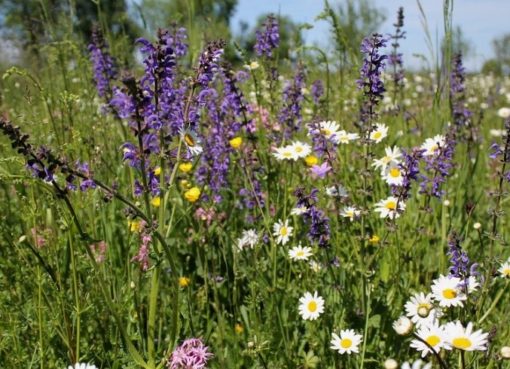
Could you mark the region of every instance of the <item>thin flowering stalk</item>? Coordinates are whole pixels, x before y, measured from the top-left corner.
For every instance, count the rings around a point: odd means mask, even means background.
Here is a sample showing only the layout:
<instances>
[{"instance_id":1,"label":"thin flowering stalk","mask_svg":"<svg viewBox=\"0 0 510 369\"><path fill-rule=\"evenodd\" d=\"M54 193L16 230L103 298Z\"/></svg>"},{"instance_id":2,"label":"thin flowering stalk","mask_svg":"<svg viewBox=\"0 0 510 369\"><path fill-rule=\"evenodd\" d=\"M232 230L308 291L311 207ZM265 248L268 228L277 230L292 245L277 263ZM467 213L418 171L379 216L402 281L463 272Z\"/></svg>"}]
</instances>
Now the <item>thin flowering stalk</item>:
<instances>
[{"instance_id":1,"label":"thin flowering stalk","mask_svg":"<svg viewBox=\"0 0 510 369\"><path fill-rule=\"evenodd\" d=\"M364 98L360 111L361 128L364 138L372 129L372 125L377 115L376 108L382 99L383 95L386 90L381 78L381 74L385 67L385 61L388 57L384 54L380 54L380 49L386 46L388 40L380 34L375 33L370 36L365 38L362 42L360 50L364 56L362 68L360 70L360 79L357 80L358 89L362 90Z\"/></svg>"},{"instance_id":2,"label":"thin flowering stalk","mask_svg":"<svg viewBox=\"0 0 510 369\"><path fill-rule=\"evenodd\" d=\"M388 64L393 67L393 73L392 77L393 83L393 103L396 103L397 95L402 95L404 84L403 85L404 77L403 58L402 53L397 52L400 45L399 42L401 39L405 39L406 32L401 30L404 25L404 8L400 7L397 14L397 21L393 25L395 28L395 33L390 36L392 40L391 46L393 47L391 54L389 55Z\"/></svg>"},{"instance_id":3,"label":"thin flowering stalk","mask_svg":"<svg viewBox=\"0 0 510 369\"><path fill-rule=\"evenodd\" d=\"M92 40L88 47L93 64L94 78L99 97L107 99L105 101L110 101L112 94L112 89L111 85L112 81L116 79L117 75L117 71L115 61L111 56L109 52L109 48L107 43L105 40L100 28L97 25L93 27L91 39Z\"/></svg>"},{"instance_id":4,"label":"thin flowering stalk","mask_svg":"<svg viewBox=\"0 0 510 369\"><path fill-rule=\"evenodd\" d=\"M51 175L50 182L55 190L57 199L62 199L69 211L80 236L80 238L85 244L85 250L96 271L95 277L99 279L99 286L106 303L116 322L128 351L132 358L137 364L146 369L153 369L146 363L141 355L132 343L124 327L125 324L118 313L110 296L110 292L106 290L107 283L99 272L99 267L91 248L87 246L92 242L97 242L85 232L68 197L67 191L58 184L53 176L53 171L59 170L64 174L70 172L79 177L84 175L79 172L72 171L68 165L63 161L55 156L48 150L43 151L44 155L37 154L30 143L28 143L28 135L23 135L18 127L14 127L11 123L1 117L0 122L0 130L10 139L12 147L20 154L24 156L28 161L33 160L41 169L41 173L47 173ZM100 188L102 184L95 179L95 182Z\"/></svg>"},{"instance_id":5,"label":"thin flowering stalk","mask_svg":"<svg viewBox=\"0 0 510 369\"><path fill-rule=\"evenodd\" d=\"M283 105L278 115L278 119L283 129L283 136L284 140L290 138L292 134L301 128L302 115L301 111L304 98L302 90L305 85L305 74L303 66L300 65L292 81L288 81L283 90Z\"/></svg>"}]
</instances>

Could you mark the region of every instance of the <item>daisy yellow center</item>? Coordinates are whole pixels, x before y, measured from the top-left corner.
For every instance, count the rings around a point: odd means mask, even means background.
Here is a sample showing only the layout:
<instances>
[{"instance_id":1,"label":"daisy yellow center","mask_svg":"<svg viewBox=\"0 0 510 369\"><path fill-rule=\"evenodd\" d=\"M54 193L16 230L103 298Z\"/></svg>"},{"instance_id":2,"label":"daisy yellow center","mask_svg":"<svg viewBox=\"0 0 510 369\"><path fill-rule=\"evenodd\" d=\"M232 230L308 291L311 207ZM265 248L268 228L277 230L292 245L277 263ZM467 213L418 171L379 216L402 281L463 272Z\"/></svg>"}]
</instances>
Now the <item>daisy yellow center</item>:
<instances>
[{"instance_id":1,"label":"daisy yellow center","mask_svg":"<svg viewBox=\"0 0 510 369\"><path fill-rule=\"evenodd\" d=\"M305 254L303 250L298 250L300 251L297 251L296 255L299 257L303 257Z\"/></svg>"},{"instance_id":2,"label":"daisy yellow center","mask_svg":"<svg viewBox=\"0 0 510 369\"><path fill-rule=\"evenodd\" d=\"M352 218L354 216L354 212L351 210L347 211L346 214L347 216Z\"/></svg>"},{"instance_id":3,"label":"daisy yellow center","mask_svg":"<svg viewBox=\"0 0 510 369\"><path fill-rule=\"evenodd\" d=\"M430 311L430 305L426 303L422 303L418 305L417 312L420 317L424 318L428 316Z\"/></svg>"},{"instance_id":4,"label":"daisy yellow center","mask_svg":"<svg viewBox=\"0 0 510 369\"><path fill-rule=\"evenodd\" d=\"M394 201L388 201L385 206L387 209L391 210L395 210L396 208L396 202Z\"/></svg>"},{"instance_id":5,"label":"daisy yellow center","mask_svg":"<svg viewBox=\"0 0 510 369\"><path fill-rule=\"evenodd\" d=\"M286 236L288 234L288 230L287 227L282 227L280 230L280 235L282 236Z\"/></svg>"},{"instance_id":6,"label":"daisy yellow center","mask_svg":"<svg viewBox=\"0 0 510 369\"><path fill-rule=\"evenodd\" d=\"M397 168L394 168L390 169L389 173L391 177L395 178L400 176L400 170Z\"/></svg>"},{"instance_id":7,"label":"daisy yellow center","mask_svg":"<svg viewBox=\"0 0 510 369\"><path fill-rule=\"evenodd\" d=\"M428 336L425 340L430 346L435 347L439 342L440 344L441 339L439 337L435 335L430 335L432 336Z\"/></svg>"},{"instance_id":8,"label":"daisy yellow center","mask_svg":"<svg viewBox=\"0 0 510 369\"><path fill-rule=\"evenodd\" d=\"M348 338L345 338L340 341L340 346L345 349L350 348L352 345L352 340Z\"/></svg>"},{"instance_id":9,"label":"daisy yellow center","mask_svg":"<svg viewBox=\"0 0 510 369\"><path fill-rule=\"evenodd\" d=\"M297 153L301 153L303 151L303 147L299 146L298 145L295 149L295 150Z\"/></svg>"},{"instance_id":10,"label":"daisy yellow center","mask_svg":"<svg viewBox=\"0 0 510 369\"><path fill-rule=\"evenodd\" d=\"M314 301L310 301L307 306L309 311L311 312L315 312L317 309L317 303Z\"/></svg>"},{"instance_id":11,"label":"daisy yellow center","mask_svg":"<svg viewBox=\"0 0 510 369\"><path fill-rule=\"evenodd\" d=\"M373 139L377 139L381 138L382 134L382 133L378 131L376 132L375 132L373 136L375 138Z\"/></svg>"},{"instance_id":12,"label":"daisy yellow center","mask_svg":"<svg viewBox=\"0 0 510 369\"><path fill-rule=\"evenodd\" d=\"M459 338L454 338L452 341L452 345L456 348L465 350L466 349L470 348L472 346L472 342L467 338L465 337L457 337Z\"/></svg>"},{"instance_id":13,"label":"daisy yellow center","mask_svg":"<svg viewBox=\"0 0 510 369\"><path fill-rule=\"evenodd\" d=\"M292 153L288 151L287 151L283 153L283 156L287 158L288 158L292 156Z\"/></svg>"},{"instance_id":14,"label":"daisy yellow center","mask_svg":"<svg viewBox=\"0 0 510 369\"><path fill-rule=\"evenodd\" d=\"M502 274L505 277L510 277L510 268L505 268L507 269L503 269Z\"/></svg>"},{"instance_id":15,"label":"daisy yellow center","mask_svg":"<svg viewBox=\"0 0 510 369\"><path fill-rule=\"evenodd\" d=\"M444 289L442 293L443 297L447 299L453 299L457 297L457 293L454 289L446 288L448 289Z\"/></svg>"},{"instance_id":16,"label":"daisy yellow center","mask_svg":"<svg viewBox=\"0 0 510 369\"><path fill-rule=\"evenodd\" d=\"M332 131L326 128L322 129L321 128L321 133L327 136L330 135L331 135Z\"/></svg>"},{"instance_id":17,"label":"daisy yellow center","mask_svg":"<svg viewBox=\"0 0 510 369\"><path fill-rule=\"evenodd\" d=\"M431 152L433 153L437 151L439 148L437 144L436 144L432 146L431 145L430 152Z\"/></svg>"},{"instance_id":18,"label":"daisy yellow center","mask_svg":"<svg viewBox=\"0 0 510 369\"><path fill-rule=\"evenodd\" d=\"M386 164L387 164L391 161L391 157L387 156L386 156L382 158L382 162Z\"/></svg>"},{"instance_id":19,"label":"daisy yellow center","mask_svg":"<svg viewBox=\"0 0 510 369\"><path fill-rule=\"evenodd\" d=\"M185 134L184 137L185 142L189 147L195 146L195 141L193 137L189 134Z\"/></svg>"}]
</instances>

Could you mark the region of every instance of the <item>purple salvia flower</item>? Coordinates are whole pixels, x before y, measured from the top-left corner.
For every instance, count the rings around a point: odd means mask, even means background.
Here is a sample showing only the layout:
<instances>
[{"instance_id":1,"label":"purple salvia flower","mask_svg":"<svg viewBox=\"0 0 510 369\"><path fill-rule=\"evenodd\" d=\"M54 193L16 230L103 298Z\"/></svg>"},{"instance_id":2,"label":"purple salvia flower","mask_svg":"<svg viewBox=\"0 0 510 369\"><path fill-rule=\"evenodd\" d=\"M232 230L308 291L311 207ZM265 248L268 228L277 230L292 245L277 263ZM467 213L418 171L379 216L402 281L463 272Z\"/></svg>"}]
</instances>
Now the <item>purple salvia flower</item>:
<instances>
[{"instance_id":1,"label":"purple salvia flower","mask_svg":"<svg viewBox=\"0 0 510 369\"><path fill-rule=\"evenodd\" d=\"M388 40L378 33L374 33L370 37L366 37L362 42L360 50L364 55L363 64L360 70L360 78L357 82L358 88L363 91L364 99L363 103L360 109L360 114L361 122L365 123L364 131L371 131L372 124L376 115L375 109L383 97L383 93L386 91L383 82L381 78L381 74L385 67L385 61L388 56L380 54L380 48L385 47Z\"/></svg>"},{"instance_id":2,"label":"purple salvia flower","mask_svg":"<svg viewBox=\"0 0 510 369\"><path fill-rule=\"evenodd\" d=\"M306 195L303 188L298 188L293 192L297 199L296 207L304 207L308 210L302 214L305 223L309 224L308 238L312 242L317 242L319 247L329 247L330 234L329 219L323 211L317 208L316 204L318 200L317 196L318 190L314 188L309 195Z\"/></svg>"},{"instance_id":3,"label":"purple salvia flower","mask_svg":"<svg viewBox=\"0 0 510 369\"><path fill-rule=\"evenodd\" d=\"M403 162L399 165L402 172L403 181L401 186L392 186L391 190L393 195L397 197L401 201L406 201L410 196L412 182L419 180L419 174L420 170L419 168L420 162L423 158L423 154L424 150L419 148L413 148L410 152L402 149Z\"/></svg>"},{"instance_id":4,"label":"purple salvia flower","mask_svg":"<svg viewBox=\"0 0 510 369\"><path fill-rule=\"evenodd\" d=\"M440 146L434 155L424 156L425 168L428 174L424 173L420 176L420 193L439 198L444 194L444 192L441 187L448 177L453 166L453 157L456 144L454 127L450 127L445 139L444 145Z\"/></svg>"},{"instance_id":5,"label":"purple salvia flower","mask_svg":"<svg viewBox=\"0 0 510 369\"><path fill-rule=\"evenodd\" d=\"M117 77L117 73L114 60L110 55L108 50L108 46L99 27L94 27L92 33L92 41L88 46L88 48L92 62L93 62L94 78L99 97L110 99L112 93L111 82Z\"/></svg>"},{"instance_id":6,"label":"purple salvia flower","mask_svg":"<svg viewBox=\"0 0 510 369\"><path fill-rule=\"evenodd\" d=\"M186 340L174 350L170 358L167 363L167 369L205 369L207 365L207 362L213 355L204 344L201 339L196 338L192 338Z\"/></svg>"},{"instance_id":7,"label":"purple salvia flower","mask_svg":"<svg viewBox=\"0 0 510 369\"><path fill-rule=\"evenodd\" d=\"M320 98L323 96L324 92L324 86L321 80L316 80L312 83L310 92L314 103L315 105L319 105L320 101Z\"/></svg>"},{"instance_id":8,"label":"purple salvia flower","mask_svg":"<svg viewBox=\"0 0 510 369\"><path fill-rule=\"evenodd\" d=\"M258 56L272 57L272 51L279 46L280 39L279 30L279 25L277 19L273 15L269 15L266 20L264 24L265 30L257 30L256 35L255 51Z\"/></svg>"},{"instance_id":9,"label":"purple salvia flower","mask_svg":"<svg viewBox=\"0 0 510 369\"><path fill-rule=\"evenodd\" d=\"M279 113L278 120L284 129L286 137L290 137L292 133L300 129L300 125L302 120L301 109L301 104L304 99L302 91L304 85L305 73L303 67L299 66L293 81L288 81L283 90L283 106Z\"/></svg>"},{"instance_id":10,"label":"purple salvia flower","mask_svg":"<svg viewBox=\"0 0 510 369\"><path fill-rule=\"evenodd\" d=\"M463 67L461 54L454 55L452 70L450 78L450 95L453 119L454 124L457 128L469 126L472 113L466 106L465 92L465 88L464 84L465 80L465 68Z\"/></svg>"},{"instance_id":11,"label":"purple salvia flower","mask_svg":"<svg viewBox=\"0 0 510 369\"><path fill-rule=\"evenodd\" d=\"M208 43L201 55L199 60L199 64L197 74L197 81L202 87L206 88L213 79L214 75L219 70L218 63L222 55L223 55L225 43L223 40L219 40Z\"/></svg>"},{"instance_id":12,"label":"purple salvia flower","mask_svg":"<svg viewBox=\"0 0 510 369\"><path fill-rule=\"evenodd\" d=\"M471 263L471 262L466 252L462 250L460 243L461 241L458 235L454 232L452 232L449 237L448 242L448 250L447 254L450 258L450 266L449 270L450 272L450 276L459 278L462 280L461 287L467 290L468 289L469 277L474 276L479 276L479 272L477 271L478 265L477 263Z\"/></svg>"},{"instance_id":13,"label":"purple salvia flower","mask_svg":"<svg viewBox=\"0 0 510 369\"><path fill-rule=\"evenodd\" d=\"M186 43L188 38L186 29L182 27L178 27L174 24L172 28L172 32L170 32L167 39L167 43L174 51L176 57L182 57L186 55L188 50L188 44Z\"/></svg>"},{"instance_id":14,"label":"purple salvia flower","mask_svg":"<svg viewBox=\"0 0 510 369\"><path fill-rule=\"evenodd\" d=\"M499 145L498 143L493 143L490 148L491 152L489 156L494 160L498 159L503 165L501 170L499 171L501 176L508 182L510 182L510 171L506 171L506 163L510 163L510 118L506 118L505 125L506 132L504 136L505 141L503 145Z\"/></svg>"}]
</instances>

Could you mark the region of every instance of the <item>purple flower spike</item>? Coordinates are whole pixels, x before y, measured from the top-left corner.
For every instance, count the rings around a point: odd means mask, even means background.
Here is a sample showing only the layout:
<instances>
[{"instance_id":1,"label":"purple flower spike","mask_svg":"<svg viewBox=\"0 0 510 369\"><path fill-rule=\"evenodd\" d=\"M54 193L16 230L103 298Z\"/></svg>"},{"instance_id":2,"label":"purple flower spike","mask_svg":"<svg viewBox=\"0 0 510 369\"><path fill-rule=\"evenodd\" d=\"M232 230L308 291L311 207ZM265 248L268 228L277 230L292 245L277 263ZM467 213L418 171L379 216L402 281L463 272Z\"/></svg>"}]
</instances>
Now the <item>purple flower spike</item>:
<instances>
[{"instance_id":1,"label":"purple flower spike","mask_svg":"<svg viewBox=\"0 0 510 369\"><path fill-rule=\"evenodd\" d=\"M272 51L279 46L280 37L279 32L279 27L277 19L273 16L269 15L266 20L264 24L266 30L258 30L256 33L256 42L254 47L256 52L258 56L272 57Z\"/></svg>"}]
</instances>

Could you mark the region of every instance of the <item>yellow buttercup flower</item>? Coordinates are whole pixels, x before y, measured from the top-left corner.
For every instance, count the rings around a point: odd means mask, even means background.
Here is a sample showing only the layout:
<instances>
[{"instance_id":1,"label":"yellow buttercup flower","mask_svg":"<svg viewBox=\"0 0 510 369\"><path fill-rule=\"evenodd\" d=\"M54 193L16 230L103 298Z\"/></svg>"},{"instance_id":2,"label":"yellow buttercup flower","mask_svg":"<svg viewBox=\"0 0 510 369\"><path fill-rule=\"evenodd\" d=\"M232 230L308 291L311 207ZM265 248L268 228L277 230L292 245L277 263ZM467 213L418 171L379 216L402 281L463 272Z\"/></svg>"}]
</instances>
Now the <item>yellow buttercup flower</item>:
<instances>
[{"instance_id":1,"label":"yellow buttercup flower","mask_svg":"<svg viewBox=\"0 0 510 369\"><path fill-rule=\"evenodd\" d=\"M190 283L190 279L186 277L179 277L178 282L179 286L183 288L187 287Z\"/></svg>"},{"instance_id":2,"label":"yellow buttercup flower","mask_svg":"<svg viewBox=\"0 0 510 369\"><path fill-rule=\"evenodd\" d=\"M229 141L231 147L235 149L237 149L241 147L243 141L242 137L235 137Z\"/></svg>"},{"instance_id":3,"label":"yellow buttercup flower","mask_svg":"<svg viewBox=\"0 0 510 369\"><path fill-rule=\"evenodd\" d=\"M129 220L128 223L128 227L131 232L139 232L141 229L141 221L133 221Z\"/></svg>"},{"instance_id":4,"label":"yellow buttercup flower","mask_svg":"<svg viewBox=\"0 0 510 369\"><path fill-rule=\"evenodd\" d=\"M310 166L311 167L318 164L318 158L316 156L312 155L309 155L304 158L306 165Z\"/></svg>"},{"instance_id":5,"label":"yellow buttercup flower","mask_svg":"<svg viewBox=\"0 0 510 369\"><path fill-rule=\"evenodd\" d=\"M155 197L151 200L151 204L155 207L159 207L161 204L161 199L158 195L157 197Z\"/></svg>"},{"instance_id":6,"label":"yellow buttercup flower","mask_svg":"<svg viewBox=\"0 0 510 369\"><path fill-rule=\"evenodd\" d=\"M380 241L380 237L376 235L372 235L372 236L369 240L370 243L375 244L379 242Z\"/></svg>"},{"instance_id":7,"label":"yellow buttercup flower","mask_svg":"<svg viewBox=\"0 0 510 369\"><path fill-rule=\"evenodd\" d=\"M237 323L234 328L235 332L238 334L239 334L243 333L244 329L244 328L241 324Z\"/></svg>"},{"instance_id":8,"label":"yellow buttercup flower","mask_svg":"<svg viewBox=\"0 0 510 369\"><path fill-rule=\"evenodd\" d=\"M156 167L154 170L154 175L159 176L161 173L161 167Z\"/></svg>"},{"instance_id":9,"label":"yellow buttercup flower","mask_svg":"<svg viewBox=\"0 0 510 369\"><path fill-rule=\"evenodd\" d=\"M193 187L184 193L184 197L190 202L194 203L195 202L199 199L201 192L199 188L197 187Z\"/></svg>"},{"instance_id":10,"label":"yellow buttercup flower","mask_svg":"<svg viewBox=\"0 0 510 369\"><path fill-rule=\"evenodd\" d=\"M178 168L179 168L179 170L185 173L189 173L187 172L191 171L193 164L189 162L184 162L186 163L181 163Z\"/></svg>"}]
</instances>

